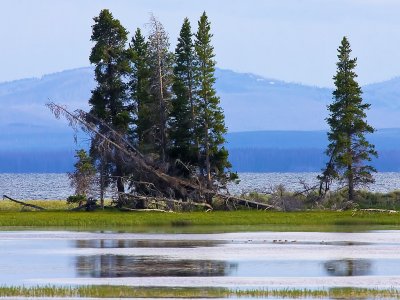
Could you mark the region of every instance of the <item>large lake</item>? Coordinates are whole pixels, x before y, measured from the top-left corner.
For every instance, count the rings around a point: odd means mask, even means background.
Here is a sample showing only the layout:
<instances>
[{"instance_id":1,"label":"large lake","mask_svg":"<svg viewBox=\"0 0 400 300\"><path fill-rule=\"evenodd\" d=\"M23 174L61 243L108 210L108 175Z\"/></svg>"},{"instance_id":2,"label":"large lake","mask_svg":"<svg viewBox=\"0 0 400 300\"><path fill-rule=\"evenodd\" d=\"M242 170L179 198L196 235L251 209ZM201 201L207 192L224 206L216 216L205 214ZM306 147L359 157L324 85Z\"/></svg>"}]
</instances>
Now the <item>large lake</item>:
<instances>
[{"instance_id":1,"label":"large lake","mask_svg":"<svg viewBox=\"0 0 400 300\"><path fill-rule=\"evenodd\" d=\"M38 174L34 173L26 174L18 174L4 173L0 175L0 196L4 194L19 199L64 199L73 194L73 190L70 186L67 174L56 174L52 173L44 174ZM240 180L240 184L230 184L229 189L232 194L239 194L252 191L263 192L269 192L275 188L278 184L283 184L287 190L296 191L304 190L304 184L311 186L318 184L317 177L318 173L239 173ZM394 172L383 172L375 174L375 183L365 188L371 191L380 192L386 192L400 189L400 173Z\"/></svg>"}]
</instances>

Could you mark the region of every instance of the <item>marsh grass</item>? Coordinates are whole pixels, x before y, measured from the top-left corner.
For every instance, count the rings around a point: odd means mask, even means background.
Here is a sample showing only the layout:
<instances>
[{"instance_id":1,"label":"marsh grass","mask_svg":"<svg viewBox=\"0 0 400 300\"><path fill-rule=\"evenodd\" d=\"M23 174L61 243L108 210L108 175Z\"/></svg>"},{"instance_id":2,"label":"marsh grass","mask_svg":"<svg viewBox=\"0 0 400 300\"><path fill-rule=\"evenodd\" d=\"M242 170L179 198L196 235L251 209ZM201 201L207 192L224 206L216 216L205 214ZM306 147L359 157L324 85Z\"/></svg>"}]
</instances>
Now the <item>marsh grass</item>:
<instances>
[{"instance_id":1,"label":"marsh grass","mask_svg":"<svg viewBox=\"0 0 400 300\"><path fill-rule=\"evenodd\" d=\"M353 211L346 211L342 212L330 211L284 212L256 211L227 211L171 213L153 212L124 212L112 210L90 212L52 211L32 211L26 212L0 211L0 226L17 229L22 227L51 229L106 230L146 231L150 228L161 229L168 231L208 232L217 231L253 231L266 230L283 231L287 230L302 231L311 231L315 230L326 231L335 231L343 229L357 230L358 225L361 230L384 229L395 229L400 228L400 214L393 214L377 212Z\"/></svg>"},{"instance_id":2,"label":"marsh grass","mask_svg":"<svg viewBox=\"0 0 400 300\"><path fill-rule=\"evenodd\" d=\"M68 204L66 200L24 200L24 202L45 208L46 210L57 211L65 211L73 208L77 206L77 204ZM24 211L36 211L36 209L29 207L25 207L21 205L6 199L2 199L4 200L0 200L0 211L11 211L15 212ZM104 205L109 205L111 202L111 200L106 200Z\"/></svg>"},{"instance_id":3,"label":"marsh grass","mask_svg":"<svg viewBox=\"0 0 400 300\"><path fill-rule=\"evenodd\" d=\"M278 185L269 194L252 192L241 195L242 198L246 198L250 200L273 205L279 207L283 210L290 211L296 210L319 209L331 209L335 210L340 209L348 209L353 207L360 208L372 208L379 209L400 210L400 191L397 190L386 193L373 192L362 190L357 190L355 193L355 198L354 202L349 202L347 198L348 194L346 189L343 189L335 191L330 191L325 197L321 199L317 191L313 190L301 193L288 191L283 185Z\"/></svg>"},{"instance_id":4,"label":"marsh grass","mask_svg":"<svg viewBox=\"0 0 400 300\"><path fill-rule=\"evenodd\" d=\"M251 298L269 297L287 299L305 298L324 299L400 299L400 291L394 288L388 289L378 289L356 288L347 287L345 288L317 289L289 289L291 288L276 290L241 290L231 291L233 296L242 297L253 297Z\"/></svg>"},{"instance_id":5,"label":"marsh grass","mask_svg":"<svg viewBox=\"0 0 400 300\"><path fill-rule=\"evenodd\" d=\"M0 297L15 297L19 296L24 297L83 297L106 298L127 298L131 297L138 298L168 298L205 297L209 298L222 297L229 294L227 290L219 288L156 288L117 286L89 286L67 287L46 286L28 287L4 287L0 287Z\"/></svg>"},{"instance_id":6,"label":"marsh grass","mask_svg":"<svg viewBox=\"0 0 400 300\"><path fill-rule=\"evenodd\" d=\"M4 286L0 288L0 297L83 297L106 298L211 298L230 298L234 297L259 298L303 298L326 299L330 298L339 299L361 299L365 298L372 299L400 299L400 293L398 289L374 289L352 288L337 288L316 290L304 289L287 289L271 290L265 289L243 290L236 290L221 288L158 288L115 286L88 286L66 287L47 286L27 287L10 287Z\"/></svg>"}]
</instances>

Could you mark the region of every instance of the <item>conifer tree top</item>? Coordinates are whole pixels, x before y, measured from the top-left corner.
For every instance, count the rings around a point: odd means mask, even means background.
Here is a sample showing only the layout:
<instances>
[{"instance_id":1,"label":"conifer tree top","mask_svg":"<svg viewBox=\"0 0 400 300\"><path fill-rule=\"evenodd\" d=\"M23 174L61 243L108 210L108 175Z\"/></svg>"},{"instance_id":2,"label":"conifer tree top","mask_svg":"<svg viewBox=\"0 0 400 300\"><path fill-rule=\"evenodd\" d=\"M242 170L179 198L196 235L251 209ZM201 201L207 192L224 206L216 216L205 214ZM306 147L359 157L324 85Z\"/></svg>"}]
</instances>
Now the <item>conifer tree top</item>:
<instances>
[{"instance_id":1,"label":"conifer tree top","mask_svg":"<svg viewBox=\"0 0 400 300\"><path fill-rule=\"evenodd\" d=\"M110 46L117 48L124 49L127 41L128 32L121 24L119 20L115 19L111 13L108 9L103 9L98 16L93 18L95 23L92 27L92 31L91 40L96 43L92 50L89 58L91 63L98 63L102 61L106 55L113 55L107 52L111 51Z\"/></svg>"}]
</instances>

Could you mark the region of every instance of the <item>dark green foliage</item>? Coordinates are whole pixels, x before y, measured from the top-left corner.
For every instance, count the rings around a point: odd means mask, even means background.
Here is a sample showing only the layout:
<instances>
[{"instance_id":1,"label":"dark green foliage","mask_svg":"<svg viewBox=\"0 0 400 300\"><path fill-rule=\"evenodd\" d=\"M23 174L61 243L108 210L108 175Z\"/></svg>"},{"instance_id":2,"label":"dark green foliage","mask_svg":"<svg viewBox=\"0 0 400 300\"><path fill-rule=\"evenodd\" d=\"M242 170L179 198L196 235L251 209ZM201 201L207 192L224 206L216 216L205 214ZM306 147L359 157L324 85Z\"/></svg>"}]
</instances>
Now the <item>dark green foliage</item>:
<instances>
[{"instance_id":1,"label":"dark green foliage","mask_svg":"<svg viewBox=\"0 0 400 300\"><path fill-rule=\"evenodd\" d=\"M98 85L92 92L92 96L89 102L91 106L91 113L105 121L110 125L122 132L126 132L130 121L128 112L124 106L127 100L127 88L123 79L130 69L126 56L125 45L127 41L127 35L128 33L118 20L114 19L111 13L107 10L102 10L99 16L94 18L95 23L92 28L92 32L91 41L95 43L90 55L90 62L95 65L95 78Z\"/></svg>"},{"instance_id":2,"label":"dark green foliage","mask_svg":"<svg viewBox=\"0 0 400 300\"><path fill-rule=\"evenodd\" d=\"M210 23L204 11L198 23L198 29L195 40L195 48L197 61L195 70L196 96L197 113L196 134L198 138L201 154L201 158L200 165L201 169L206 171L206 178L208 187L212 187L213 183L213 179L222 180L226 175L226 168L232 167L227 159L228 153L221 145L225 142L224 135L227 131L224 121L224 115L220 105L220 101L216 93L214 86L216 80L214 75L215 71L214 49L211 43L212 34L210 32Z\"/></svg>"},{"instance_id":3,"label":"dark green foliage","mask_svg":"<svg viewBox=\"0 0 400 300\"><path fill-rule=\"evenodd\" d=\"M355 196L356 202L360 208L370 208L383 209L400 210L400 191L394 191L387 193L375 193L364 191L357 191Z\"/></svg>"},{"instance_id":4,"label":"dark green foliage","mask_svg":"<svg viewBox=\"0 0 400 300\"><path fill-rule=\"evenodd\" d=\"M86 199L86 197L91 191L95 180L96 170L92 162L92 158L88 155L86 151L82 149L77 150L75 156L77 160L74 166L74 172L68 174L70 180L71 186L75 188L75 196L77 197L76 201L84 201L80 198Z\"/></svg>"},{"instance_id":5,"label":"dark green foliage","mask_svg":"<svg viewBox=\"0 0 400 300\"><path fill-rule=\"evenodd\" d=\"M90 121L98 124L98 128L101 133L106 133L108 130L105 126L101 125L96 118L115 129L122 135L127 135L131 121L130 111L127 107L128 97L127 86L125 78L129 72L130 68L125 47L128 33L118 20L114 19L112 15L108 10L105 9L100 12L99 16L94 18L95 23L92 27L92 33L91 40L94 44L90 56L90 62L95 65L95 77L97 84L96 88L92 91L92 95L89 101L91 108L90 113L96 119ZM101 139L93 139L91 146L91 153L93 157L97 159L100 173L101 173L101 190L103 191L107 181L110 175L117 177L117 186L119 192L123 192L124 188L121 177L125 172L122 160L119 155L118 151L108 151L107 155L101 153Z\"/></svg>"},{"instance_id":6,"label":"dark green foliage","mask_svg":"<svg viewBox=\"0 0 400 300\"><path fill-rule=\"evenodd\" d=\"M374 182L371 172L376 172L375 168L365 163L371 160L372 156L377 156L374 146L367 141L365 135L375 131L366 121L366 111L371 105L363 103L361 95L362 91L355 79L357 76L354 71L357 62L356 58L350 59L351 52L350 45L346 37L344 37L338 50L337 74L333 77L336 88L333 93L333 103L328 106L331 115L327 119L330 129L328 137L330 143L326 152L331 159L324 173L326 179L328 177L336 179L345 180L348 188L348 197L350 201L354 201L354 191L355 187Z\"/></svg>"},{"instance_id":7,"label":"dark green foliage","mask_svg":"<svg viewBox=\"0 0 400 300\"><path fill-rule=\"evenodd\" d=\"M84 202L87 201L87 197L84 195L78 195L80 194L76 195L70 196L67 198L67 202L68 204L77 203L80 205Z\"/></svg>"},{"instance_id":8,"label":"dark green foliage","mask_svg":"<svg viewBox=\"0 0 400 300\"><path fill-rule=\"evenodd\" d=\"M194 101L194 87L195 89L194 76L195 58L194 47L192 39L191 26L189 20L185 17L180 33L175 52L174 79L172 88L174 93L172 101L172 106L169 125L170 125L170 157L174 159L179 159L186 163L196 163L197 158L195 120L197 112Z\"/></svg>"},{"instance_id":9,"label":"dark green foliage","mask_svg":"<svg viewBox=\"0 0 400 300\"><path fill-rule=\"evenodd\" d=\"M190 22L185 18L176 49L175 56L170 52L168 36L162 25L153 15L150 19L148 40L137 28L128 49L124 49L127 42L127 32L108 10L102 10L94 20L92 39L94 44L90 57L91 64L95 64L95 77L97 84L90 100L91 110L87 120L95 124L96 130L91 146L91 155L95 160L100 176L101 199L103 199L103 192L110 183L116 182L119 194L119 205L124 204L124 183L122 178L129 178L132 192L139 194L187 198L189 194L197 201L207 199L210 203L213 193L209 192L205 195L202 190L198 194L186 191L189 183L183 183L184 188L176 187L180 182L168 177L159 179L162 173L178 177L196 177L198 183L215 191L225 186L227 180L236 179L236 174L226 173L230 165L227 150L222 146L225 141L224 136L227 130L224 123L224 115L214 88L215 80L215 65L213 49L211 43L210 24L205 13L201 17L195 43L193 43ZM137 152L139 159L131 157L128 151Z\"/></svg>"},{"instance_id":10,"label":"dark green foliage","mask_svg":"<svg viewBox=\"0 0 400 300\"><path fill-rule=\"evenodd\" d=\"M153 152L155 143L153 125L155 121L154 118L154 110L157 108L151 95L150 90L150 74L148 44L142 34L140 29L138 28L132 38L129 51L132 69L130 76L130 83L131 95L133 102L131 109L135 125L134 134L136 140L142 153L147 154Z\"/></svg>"}]
</instances>

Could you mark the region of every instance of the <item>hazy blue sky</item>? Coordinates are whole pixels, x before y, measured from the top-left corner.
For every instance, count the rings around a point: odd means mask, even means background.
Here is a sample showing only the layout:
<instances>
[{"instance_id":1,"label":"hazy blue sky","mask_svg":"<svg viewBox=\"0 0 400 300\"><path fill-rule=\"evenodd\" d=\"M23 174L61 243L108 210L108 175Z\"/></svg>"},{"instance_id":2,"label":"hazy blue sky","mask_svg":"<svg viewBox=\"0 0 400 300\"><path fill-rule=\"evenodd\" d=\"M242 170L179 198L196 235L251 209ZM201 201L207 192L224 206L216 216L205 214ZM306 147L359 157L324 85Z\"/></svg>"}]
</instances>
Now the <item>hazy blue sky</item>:
<instances>
[{"instance_id":1,"label":"hazy blue sky","mask_svg":"<svg viewBox=\"0 0 400 300\"><path fill-rule=\"evenodd\" d=\"M109 8L112 12L130 32L145 25L151 11L163 24L170 35L172 50L184 16L189 17L195 29L199 17L203 10L207 12L211 21L218 67L259 74L266 77L321 86L332 86L331 79L335 71L336 50L343 35L348 36L352 45L353 54L358 57L358 67L359 81L363 84L381 81L400 75L400 1L396 0L199 0L121 0L104 1L83 0L1 0L0 21L1 48L0 55L0 81L19 79L89 65L88 58L91 46L90 40L92 19L103 8Z\"/></svg>"}]
</instances>

